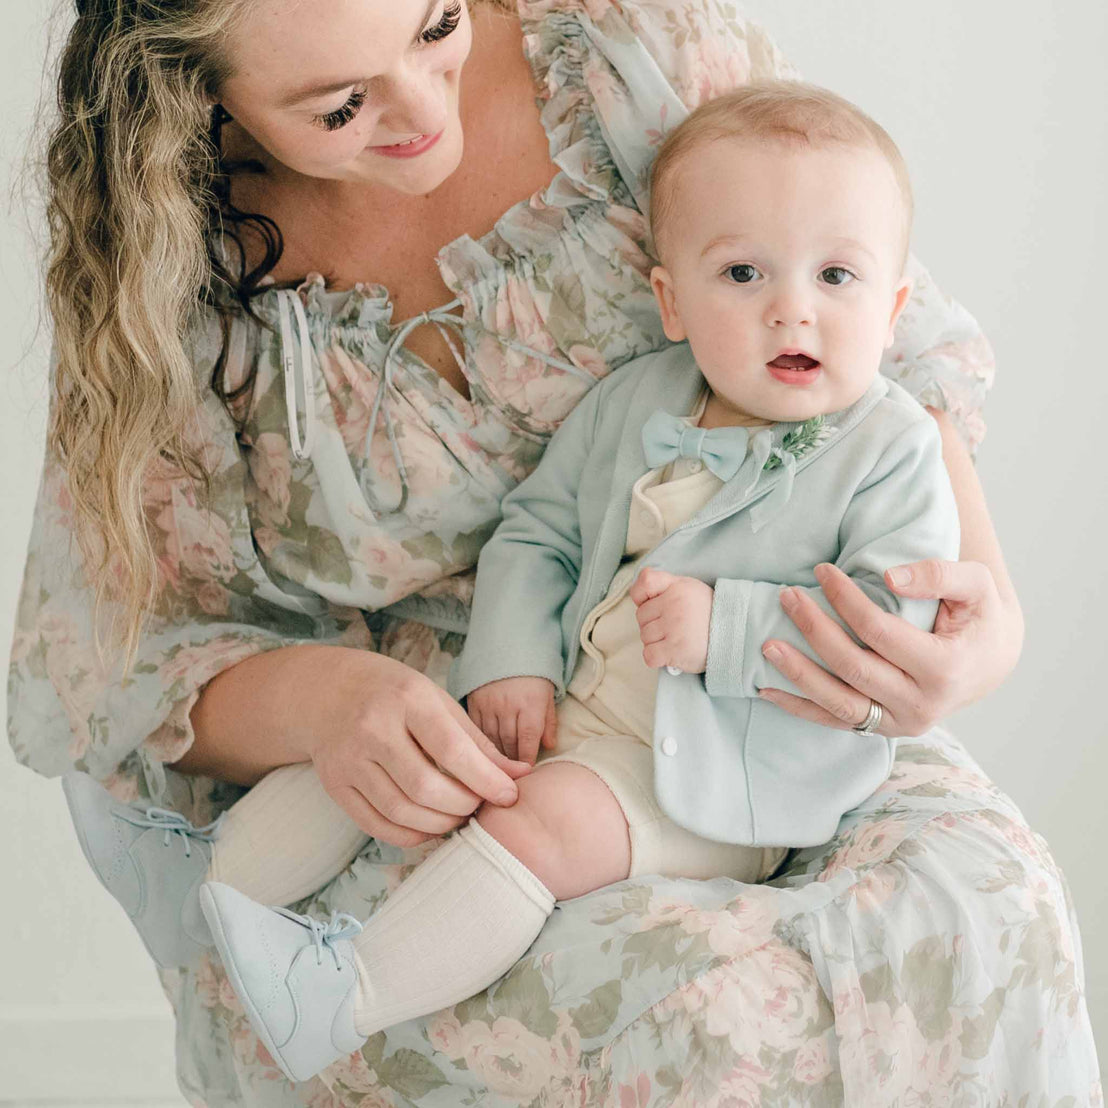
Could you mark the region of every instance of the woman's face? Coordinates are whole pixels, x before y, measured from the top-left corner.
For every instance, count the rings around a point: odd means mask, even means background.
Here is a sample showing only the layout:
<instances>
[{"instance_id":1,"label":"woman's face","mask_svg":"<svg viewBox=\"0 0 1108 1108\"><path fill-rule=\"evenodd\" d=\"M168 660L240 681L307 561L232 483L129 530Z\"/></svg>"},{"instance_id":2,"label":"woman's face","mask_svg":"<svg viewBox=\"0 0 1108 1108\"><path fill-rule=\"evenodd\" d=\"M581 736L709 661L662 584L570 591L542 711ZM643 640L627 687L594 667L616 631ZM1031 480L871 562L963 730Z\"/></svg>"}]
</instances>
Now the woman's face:
<instances>
[{"instance_id":1,"label":"woman's face","mask_svg":"<svg viewBox=\"0 0 1108 1108\"><path fill-rule=\"evenodd\" d=\"M406 194L423 195L433 190L459 166L463 144L459 110L460 73L473 41L466 0L266 0L252 5L249 15L237 28L227 47L233 74L220 92L223 106L278 163L309 177L385 186Z\"/></svg>"}]
</instances>

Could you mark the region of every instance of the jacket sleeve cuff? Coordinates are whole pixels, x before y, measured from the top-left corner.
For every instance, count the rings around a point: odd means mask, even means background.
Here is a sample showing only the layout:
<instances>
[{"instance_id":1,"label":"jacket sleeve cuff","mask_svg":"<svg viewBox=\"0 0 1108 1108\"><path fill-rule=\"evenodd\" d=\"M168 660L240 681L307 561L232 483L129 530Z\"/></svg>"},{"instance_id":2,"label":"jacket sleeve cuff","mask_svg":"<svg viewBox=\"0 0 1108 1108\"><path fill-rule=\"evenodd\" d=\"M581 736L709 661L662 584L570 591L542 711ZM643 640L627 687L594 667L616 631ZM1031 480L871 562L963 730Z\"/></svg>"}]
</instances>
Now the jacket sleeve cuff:
<instances>
[{"instance_id":1,"label":"jacket sleeve cuff","mask_svg":"<svg viewBox=\"0 0 1108 1108\"><path fill-rule=\"evenodd\" d=\"M563 662L560 654L550 655L536 654L532 656L516 649L510 655L477 657L465 652L451 664L448 675L447 687L450 695L459 701L475 689L490 682L512 677L531 676L546 678L554 684L556 699L560 699L565 691L563 680Z\"/></svg>"},{"instance_id":2,"label":"jacket sleeve cuff","mask_svg":"<svg viewBox=\"0 0 1108 1108\"><path fill-rule=\"evenodd\" d=\"M710 624L705 683L707 693L711 696L734 697L748 697L756 694L744 682L746 637L752 582L740 579L718 579L715 584Z\"/></svg>"}]
</instances>

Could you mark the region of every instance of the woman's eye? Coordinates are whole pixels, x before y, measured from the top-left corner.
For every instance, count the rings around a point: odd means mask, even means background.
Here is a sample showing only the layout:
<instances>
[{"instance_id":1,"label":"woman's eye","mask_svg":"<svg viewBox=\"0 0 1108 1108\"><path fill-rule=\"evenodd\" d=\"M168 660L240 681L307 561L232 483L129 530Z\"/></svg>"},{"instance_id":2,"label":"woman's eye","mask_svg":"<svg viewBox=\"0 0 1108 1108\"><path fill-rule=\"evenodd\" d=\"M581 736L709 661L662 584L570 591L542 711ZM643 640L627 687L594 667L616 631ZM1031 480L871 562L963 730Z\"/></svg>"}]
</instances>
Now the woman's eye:
<instances>
[{"instance_id":1,"label":"woman's eye","mask_svg":"<svg viewBox=\"0 0 1108 1108\"><path fill-rule=\"evenodd\" d=\"M736 264L728 267L725 272L732 281L739 284L744 284L752 282L758 273L757 269L753 266L748 264Z\"/></svg>"},{"instance_id":2,"label":"woman's eye","mask_svg":"<svg viewBox=\"0 0 1108 1108\"><path fill-rule=\"evenodd\" d=\"M328 131L334 131L343 127L352 121L366 101L367 93L363 90L355 90L345 104L334 111L313 117L313 122ZM442 19L419 36L420 43L429 44L442 40L454 32L460 24L462 11L461 0L454 0L445 9Z\"/></svg>"},{"instance_id":3,"label":"woman's eye","mask_svg":"<svg viewBox=\"0 0 1108 1108\"><path fill-rule=\"evenodd\" d=\"M362 90L355 90L344 105L334 111L322 115L314 116L312 121L328 131L332 131L342 128L352 121L365 102L367 94Z\"/></svg>"},{"instance_id":4,"label":"woman's eye","mask_svg":"<svg viewBox=\"0 0 1108 1108\"><path fill-rule=\"evenodd\" d=\"M420 37L421 42L430 43L441 40L451 34L458 26L461 19L462 7L461 0L454 0L453 4L448 4L444 10L444 14L440 22L427 30Z\"/></svg>"},{"instance_id":5,"label":"woman's eye","mask_svg":"<svg viewBox=\"0 0 1108 1108\"><path fill-rule=\"evenodd\" d=\"M836 286L845 284L856 279L854 275L844 268L835 266L836 267L828 267L821 271L821 277L828 283Z\"/></svg>"}]
</instances>

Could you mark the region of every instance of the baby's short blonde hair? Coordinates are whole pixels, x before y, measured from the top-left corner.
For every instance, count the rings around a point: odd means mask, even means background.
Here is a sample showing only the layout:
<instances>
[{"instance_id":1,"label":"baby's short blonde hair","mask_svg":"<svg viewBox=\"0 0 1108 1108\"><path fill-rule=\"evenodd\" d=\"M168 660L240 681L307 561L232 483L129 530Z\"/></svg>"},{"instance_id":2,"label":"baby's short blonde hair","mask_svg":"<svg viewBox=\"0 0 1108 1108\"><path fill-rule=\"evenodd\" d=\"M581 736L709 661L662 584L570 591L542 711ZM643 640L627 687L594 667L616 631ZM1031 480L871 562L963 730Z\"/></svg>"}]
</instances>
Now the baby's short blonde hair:
<instances>
[{"instance_id":1,"label":"baby's short blonde hair","mask_svg":"<svg viewBox=\"0 0 1108 1108\"><path fill-rule=\"evenodd\" d=\"M700 106L666 136L653 163L650 179L649 221L656 251L660 257L660 233L676 209L676 172L697 146L725 138L766 140L814 147L837 144L875 149L887 159L901 191L904 207L904 228L901 270L907 258L914 205L910 179L904 158L887 132L857 106L825 88L798 81L769 81L750 84Z\"/></svg>"}]
</instances>

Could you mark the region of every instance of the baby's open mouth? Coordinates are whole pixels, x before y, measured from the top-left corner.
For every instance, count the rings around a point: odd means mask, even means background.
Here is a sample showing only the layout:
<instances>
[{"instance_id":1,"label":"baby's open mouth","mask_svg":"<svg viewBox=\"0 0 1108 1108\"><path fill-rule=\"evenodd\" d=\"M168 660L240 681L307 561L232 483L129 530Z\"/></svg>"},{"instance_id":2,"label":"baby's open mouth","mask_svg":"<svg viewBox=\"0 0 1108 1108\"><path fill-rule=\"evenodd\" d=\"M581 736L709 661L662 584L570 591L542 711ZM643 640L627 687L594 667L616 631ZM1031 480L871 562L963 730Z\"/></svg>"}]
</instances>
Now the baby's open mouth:
<instances>
[{"instance_id":1,"label":"baby's open mouth","mask_svg":"<svg viewBox=\"0 0 1108 1108\"><path fill-rule=\"evenodd\" d=\"M767 364L773 367L783 369L801 370L812 369L820 365L819 362L803 354L797 355L780 355Z\"/></svg>"}]
</instances>

